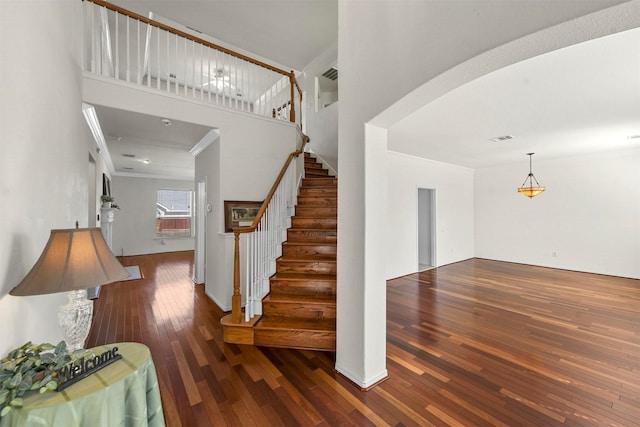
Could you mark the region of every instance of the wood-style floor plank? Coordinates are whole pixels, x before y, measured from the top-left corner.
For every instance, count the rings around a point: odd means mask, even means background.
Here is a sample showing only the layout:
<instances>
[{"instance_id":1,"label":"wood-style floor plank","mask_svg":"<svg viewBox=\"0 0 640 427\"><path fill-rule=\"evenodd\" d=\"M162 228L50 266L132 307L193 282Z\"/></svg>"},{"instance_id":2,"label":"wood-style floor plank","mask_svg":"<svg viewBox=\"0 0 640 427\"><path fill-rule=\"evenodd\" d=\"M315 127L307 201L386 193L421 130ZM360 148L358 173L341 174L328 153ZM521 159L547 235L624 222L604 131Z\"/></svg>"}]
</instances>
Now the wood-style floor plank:
<instances>
[{"instance_id":1,"label":"wood-style floor plank","mask_svg":"<svg viewBox=\"0 0 640 427\"><path fill-rule=\"evenodd\" d=\"M334 353L224 344L219 321L224 314L205 294L202 285L193 285L193 251L122 258L123 265L139 265L144 278L104 286L94 308L94 322L87 346L126 341L139 341L150 347L158 375L166 422L169 427L246 426L515 426L640 426L640 281L478 259L474 259L388 281L387 306L387 380L365 393L334 371Z\"/></svg>"}]
</instances>

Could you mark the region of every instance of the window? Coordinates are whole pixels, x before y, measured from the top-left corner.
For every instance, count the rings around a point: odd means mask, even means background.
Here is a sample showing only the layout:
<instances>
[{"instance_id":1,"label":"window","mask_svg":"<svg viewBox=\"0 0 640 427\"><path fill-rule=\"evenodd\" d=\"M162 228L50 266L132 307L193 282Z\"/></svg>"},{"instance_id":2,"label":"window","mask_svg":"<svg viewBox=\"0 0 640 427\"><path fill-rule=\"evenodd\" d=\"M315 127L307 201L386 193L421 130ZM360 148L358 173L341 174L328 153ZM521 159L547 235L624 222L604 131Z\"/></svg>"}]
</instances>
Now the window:
<instances>
[{"instance_id":1,"label":"window","mask_svg":"<svg viewBox=\"0 0 640 427\"><path fill-rule=\"evenodd\" d=\"M193 192L190 190L175 190L157 189L156 208L156 235L158 238L177 237L192 237L192 202Z\"/></svg>"}]
</instances>

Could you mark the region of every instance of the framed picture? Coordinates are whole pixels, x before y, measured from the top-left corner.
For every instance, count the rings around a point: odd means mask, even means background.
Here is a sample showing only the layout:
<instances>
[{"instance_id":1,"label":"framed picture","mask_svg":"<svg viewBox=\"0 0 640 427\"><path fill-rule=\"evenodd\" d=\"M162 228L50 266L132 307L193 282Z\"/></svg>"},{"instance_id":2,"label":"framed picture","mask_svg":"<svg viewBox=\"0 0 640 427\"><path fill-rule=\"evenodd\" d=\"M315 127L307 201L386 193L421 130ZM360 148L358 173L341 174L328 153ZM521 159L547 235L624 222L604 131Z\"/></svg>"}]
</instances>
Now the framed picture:
<instances>
[{"instance_id":1,"label":"framed picture","mask_svg":"<svg viewBox=\"0 0 640 427\"><path fill-rule=\"evenodd\" d=\"M105 174L104 173L102 174L103 180L103 194L101 195L106 195L111 196L111 188L110 181L109 177Z\"/></svg>"},{"instance_id":2,"label":"framed picture","mask_svg":"<svg viewBox=\"0 0 640 427\"><path fill-rule=\"evenodd\" d=\"M259 211L262 205L263 201L224 201L225 225L225 232L232 232L234 227L246 227L251 226Z\"/></svg>"}]
</instances>

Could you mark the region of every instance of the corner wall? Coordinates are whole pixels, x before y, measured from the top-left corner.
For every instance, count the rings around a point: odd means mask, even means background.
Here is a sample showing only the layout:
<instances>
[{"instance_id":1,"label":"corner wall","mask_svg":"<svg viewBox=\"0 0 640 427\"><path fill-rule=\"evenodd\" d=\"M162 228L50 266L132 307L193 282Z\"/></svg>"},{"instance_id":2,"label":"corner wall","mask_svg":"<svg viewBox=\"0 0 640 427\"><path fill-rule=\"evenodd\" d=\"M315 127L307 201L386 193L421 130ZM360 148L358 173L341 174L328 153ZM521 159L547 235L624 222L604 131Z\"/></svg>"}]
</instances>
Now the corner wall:
<instances>
[{"instance_id":1,"label":"corner wall","mask_svg":"<svg viewBox=\"0 0 640 427\"><path fill-rule=\"evenodd\" d=\"M528 161L524 157L521 164L477 170L475 184L475 251L476 257L634 278L640 278L640 149L540 161L534 160L534 173L541 184L546 186L545 192L531 199L518 194L516 190L528 172Z\"/></svg>"}]
</instances>

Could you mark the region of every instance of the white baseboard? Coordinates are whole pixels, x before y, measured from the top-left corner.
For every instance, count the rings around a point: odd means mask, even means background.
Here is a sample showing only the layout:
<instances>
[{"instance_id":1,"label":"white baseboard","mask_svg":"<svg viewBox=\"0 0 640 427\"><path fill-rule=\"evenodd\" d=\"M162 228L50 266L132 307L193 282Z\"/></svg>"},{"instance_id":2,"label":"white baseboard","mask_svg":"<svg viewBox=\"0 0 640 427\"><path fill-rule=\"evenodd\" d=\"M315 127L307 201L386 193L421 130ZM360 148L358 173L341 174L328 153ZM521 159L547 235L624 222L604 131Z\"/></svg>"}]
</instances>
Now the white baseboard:
<instances>
[{"instance_id":1,"label":"white baseboard","mask_svg":"<svg viewBox=\"0 0 640 427\"><path fill-rule=\"evenodd\" d=\"M228 306L224 304L205 290L205 294L223 311L226 312L233 310L232 309L231 305L228 305Z\"/></svg>"},{"instance_id":2,"label":"white baseboard","mask_svg":"<svg viewBox=\"0 0 640 427\"><path fill-rule=\"evenodd\" d=\"M363 389L367 389L372 386L379 382L388 377L388 372L386 368L378 374L368 379L363 379L354 374L347 369L343 368L336 364L335 367L336 371L345 377L358 386Z\"/></svg>"}]
</instances>

